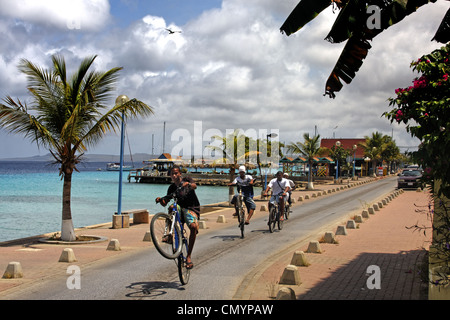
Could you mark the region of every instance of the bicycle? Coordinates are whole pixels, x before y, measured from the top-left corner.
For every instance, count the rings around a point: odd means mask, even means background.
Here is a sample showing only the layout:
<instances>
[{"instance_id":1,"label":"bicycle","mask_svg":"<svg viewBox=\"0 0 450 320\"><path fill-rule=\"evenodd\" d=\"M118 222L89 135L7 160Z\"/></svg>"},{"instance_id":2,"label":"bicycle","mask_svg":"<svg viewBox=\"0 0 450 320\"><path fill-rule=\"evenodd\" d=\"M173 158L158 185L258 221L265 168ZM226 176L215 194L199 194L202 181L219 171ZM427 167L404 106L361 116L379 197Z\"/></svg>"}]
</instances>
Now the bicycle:
<instances>
[{"instance_id":1,"label":"bicycle","mask_svg":"<svg viewBox=\"0 0 450 320\"><path fill-rule=\"evenodd\" d=\"M186 285L188 283L190 275L190 270L185 266L187 265L186 260L188 249L188 240L186 235L186 231L180 217L180 213L177 206L177 200L176 191L169 197L174 200L172 205L172 209L170 213L159 212L154 215L150 224L150 232L153 243L158 252L164 257L168 259L173 259L177 265L179 278L182 285Z\"/></svg>"},{"instance_id":2,"label":"bicycle","mask_svg":"<svg viewBox=\"0 0 450 320\"><path fill-rule=\"evenodd\" d=\"M239 187L238 188L239 193L236 200L237 201L236 206L238 213L237 215L238 219L239 227L241 231L241 238L244 238L245 218L244 199L242 193L242 184L238 184Z\"/></svg>"},{"instance_id":3,"label":"bicycle","mask_svg":"<svg viewBox=\"0 0 450 320\"><path fill-rule=\"evenodd\" d=\"M284 221L284 219L282 219L282 215L281 215L278 201L279 197L282 193L277 194L275 199L276 200L269 203L272 204L271 208L269 212L269 219L268 223L270 234L271 232L272 234L275 229L275 225L277 225L279 230L282 230ZM284 213L283 215L287 214L286 213L286 209Z\"/></svg>"}]
</instances>

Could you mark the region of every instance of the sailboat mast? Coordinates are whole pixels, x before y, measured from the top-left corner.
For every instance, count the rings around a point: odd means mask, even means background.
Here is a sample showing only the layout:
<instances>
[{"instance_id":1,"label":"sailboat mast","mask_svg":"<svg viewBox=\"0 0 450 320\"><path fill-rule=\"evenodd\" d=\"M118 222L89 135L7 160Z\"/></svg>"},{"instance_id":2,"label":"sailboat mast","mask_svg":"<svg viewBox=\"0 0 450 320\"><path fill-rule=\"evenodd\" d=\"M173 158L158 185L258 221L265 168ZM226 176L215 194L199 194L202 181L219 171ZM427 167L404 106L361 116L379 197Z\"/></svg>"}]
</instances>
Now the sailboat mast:
<instances>
[{"instance_id":1,"label":"sailboat mast","mask_svg":"<svg viewBox=\"0 0 450 320\"><path fill-rule=\"evenodd\" d=\"M163 136L163 153L165 153L165 134L166 122L164 121Z\"/></svg>"}]
</instances>

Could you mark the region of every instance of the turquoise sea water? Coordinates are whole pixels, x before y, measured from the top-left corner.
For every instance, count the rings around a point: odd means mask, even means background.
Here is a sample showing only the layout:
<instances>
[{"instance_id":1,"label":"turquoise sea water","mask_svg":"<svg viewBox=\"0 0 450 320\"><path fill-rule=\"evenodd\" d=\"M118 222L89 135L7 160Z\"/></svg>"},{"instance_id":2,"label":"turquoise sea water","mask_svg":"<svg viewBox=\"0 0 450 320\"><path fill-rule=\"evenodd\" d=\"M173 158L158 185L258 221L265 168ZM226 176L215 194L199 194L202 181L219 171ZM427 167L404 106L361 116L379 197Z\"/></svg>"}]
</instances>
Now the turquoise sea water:
<instances>
[{"instance_id":1,"label":"turquoise sea water","mask_svg":"<svg viewBox=\"0 0 450 320\"><path fill-rule=\"evenodd\" d=\"M14 162L0 161L0 242L52 232L59 231L61 227L62 211L62 189L63 183L60 179L57 168L43 162ZM75 227L80 227L112 221L112 215L117 212L118 202L119 172L105 171L106 163L87 163L79 166L80 172L74 172L72 183L72 199L71 204L72 216ZM124 172L122 186L122 211L133 209L147 208L152 213L162 211L164 208L154 202L155 197L166 195L168 185L144 184L126 181L129 172ZM204 186L199 186L196 192L202 205L226 201L228 197L228 187ZM103 171L96 171L101 167Z\"/></svg>"}]
</instances>

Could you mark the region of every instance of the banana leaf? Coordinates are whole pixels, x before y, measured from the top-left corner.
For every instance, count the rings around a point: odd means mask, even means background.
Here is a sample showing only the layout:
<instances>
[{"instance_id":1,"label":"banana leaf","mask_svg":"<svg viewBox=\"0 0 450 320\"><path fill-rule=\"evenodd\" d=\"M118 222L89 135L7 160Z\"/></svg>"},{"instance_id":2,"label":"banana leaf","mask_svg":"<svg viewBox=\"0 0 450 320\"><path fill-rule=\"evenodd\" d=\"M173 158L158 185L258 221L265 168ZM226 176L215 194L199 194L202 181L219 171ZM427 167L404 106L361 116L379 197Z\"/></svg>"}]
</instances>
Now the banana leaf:
<instances>
[{"instance_id":1,"label":"banana leaf","mask_svg":"<svg viewBox=\"0 0 450 320\"><path fill-rule=\"evenodd\" d=\"M330 0L301 0L300 2L294 9L285 21L279 30L284 33L288 36L296 32L313 19L333 2Z\"/></svg>"},{"instance_id":2,"label":"banana leaf","mask_svg":"<svg viewBox=\"0 0 450 320\"><path fill-rule=\"evenodd\" d=\"M375 29L367 29L365 13L360 11L361 3L365 6L365 1L354 0L350 0L345 8L340 13L332 29L326 39L339 42L349 39L327 81L324 95L328 95L332 98L336 97L334 93L341 90L342 86L341 80L348 84L352 81L361 66L371 47L368 41L372 39L386 29L402 20L406 16L416 11L418 7L431 2L436 2L436 0L394 0L381 10L381 28ZM358 14L364 18L358 27ZM372 4L380 1L372 0Z\"/></svg>"},{"instance_id":3,"label":"banana leaf","mask_svg":"<svg viewBox=\"0 0 450 320\"><path fill-rule=\"evenodd\" d=\"M371 39L386 29L402 20L408 15L414 12L420 7L430 2L435 2L438 0L394 0L390 1L378 0L349 0L345 7L341 10L332 27L325 39L332 43L339 43L348 40L354 32L363 33L367 34L366 39ZM367 8L372 5L377 6L380 10L380 28L369 29L367 25L368 19L372 17L372 12L367 13Z\"/></svg>"},{"instance_id":4,"label":"banana leaf","mask_svg":"<svg viewBox=\"0 0 450 320\"><path fill-rule=\"evenodd\" d=\"M349 0L345 7L341 10L332 27L329 33L325 39L332 43L339 43L348 40L351 36L353 32L361 27L362 22L365 15L364 13L366 9L366 1L362 0Z\"/></svg>"},{"instance_id":5,"label":"banana leaf","mask_svg":"<svg viewBox=\"0 0 450 320\"><path fill-rule=\"evenodd\" d=\"M335 66L326 83L324 95L328 95L333 99L335 96L334 92L340 91L343 85L340 80L342 80L346 83L349 84L355 76L363 62L362 61L366 57L371 46L368 41L354 34L347 42Z\"/></svg>"},{"instance_id":6,"label":"banana leaf","mask_svg":"<svg viewBox=\"0 0 450 320\"><path fill-rule=\"evenodd\" d=\"M435 36L431 39L444 44L450 41L450 9L449 9L446 14L439 27L435 35Z\"/></svg>"}]
</instances>

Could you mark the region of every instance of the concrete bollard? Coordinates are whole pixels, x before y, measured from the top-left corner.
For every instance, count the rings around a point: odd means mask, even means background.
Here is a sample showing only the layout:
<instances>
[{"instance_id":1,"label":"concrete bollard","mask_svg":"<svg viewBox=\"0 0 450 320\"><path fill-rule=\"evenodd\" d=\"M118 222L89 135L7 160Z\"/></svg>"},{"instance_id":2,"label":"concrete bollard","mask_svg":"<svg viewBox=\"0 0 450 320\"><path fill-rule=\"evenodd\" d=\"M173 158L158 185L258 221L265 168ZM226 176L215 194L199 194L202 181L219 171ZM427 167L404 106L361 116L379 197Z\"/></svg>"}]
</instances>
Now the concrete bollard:
<instances>
[{"instance_id":1,"label":"concrete bollard","mask_svg":"<svg viewBox=\"0 0 450 320\"><path fill-rule=\"evenodd\" d=\"M207 221L199 221L199 229L207 229L206 222Z\"/></svg>"},{"instance_id":2,"label":"concrete bollard","mask_svg":"<svg viewBox=\"0 0 450 320\"><path fill-rule=\"evenodd\" d=\"M300 202L304 200L303 196L300 196L298 199L299 203Z\"/></svg>"},{"instance_id":3,"label":"concrete bollard","mask_svg":"<svg viewBox=\"0 0 450 320\"><path fill-rule=\"evenodd\" d=\"M346 226L347 229L356 229L356 224L354 220L348 220Z\"/></svg>"},{"instance_id":4,"label":"concrete bollard","mask_svg":"<svg viewBox=\"0 0 450 320\"><path fill-rule=\"evenodd\" d=\"M280 284L291 285L300 285L301 283L299 274L298 269L296 266L292 265L288 265L284 270L279 282Z\"/></svg>"},{"instance_id":5,"label":"concrete bollard","mask_svg":"<svg viewBox=\"0 0 450 320\"><path fill-rule=\"evenodd\" d=\"M378 204L373 204L373 207L374 211L379 211L379 207Z\"/></svg>"},{"instance_id":6,"label":"concrete bollard","mask_svg":"<svg viewBox=\"0 0 450 320\"><path fill-rule=\"evenodd\" d=\"M2 278L5 279L12 279L21 278L23 277L23 273L22 268L20 262L10 262L7 267L4 273Z\"/></svg>"},{"instance_id":7,"label":"concrete bollard","mask_svg":"<svg viewBox=\"0 0 450 320\"><path fill-rule=\"evenodd\" d=\"M355 215L355 222L358 223L363 223L363 220L362 215Z\"/></svg>"},{"instance_id":8,"label":"concrete bollard","mask_svg":"<svg viewBox=\"0 0 450 320\"><path fill-rule=\"evenodd\" d=\"M319 253L323 252L321 250L320 243L317 241L311 241L309 244L308 248L306 252L311 253Z\"/></svg>"},{"instance_id":9,"label":"concrete bollard","mask_svg":"<svg viewBox=\"0 0 450 320\"><path fill-rule=\"evenodd\" d=\"M107 250L112 251L119 251L121 250L119 241L116 239L111 239L108 245Z\"/></svg>"},{"instance_id":10,"label":"concrete bollard","mask_svg":"<svg viewBox=\"0 0 450 320\"><path fill-rule=\"evenodd\" d=\"M307 195L305 195L304 199L305 197L305 200L310 199L310 197L307 193Z\"/></svg>"},{"instance_id":11,"label":"concrete bollard","mask_svg":"<svg viewBox=\"0 0 450 320\"><path fill-rule=\"evenodd\" d=\"M329 231L330 232L325 232L324 238L323 239L325 243L335 244L336 242L334 233Z\"/></svg>"},{"instance_id":12,"label":"concrete bollard","mask_svg":"<svg viewBox=\"0 0 450 320\"><path fill-rule=\"evenodd\" d=\"M59 259L59 262L76 262L77 260L72 249L71 248L67 248L63 250Z\"/></svg>"},{"instance_id":13,"label":"concrete bollard","mask_svg":"<svg viewBox=\"0 0 450 320\"><path fill-rule=\"evenodd\" d=\"M368 213L371 214L375 214L375 212L374 207L369 207L368 209Z\"/></svg>"},{"instance_id":14,"label":"concrete bollard","mask_svg":"<svg viewBox=\"0 0 450 320\"><path fill-rule=\"evenodd\" d=\"M286 287L282 287L278 292L276 298L276 300L296 300L296 297L295 292L292 288Z\"/></svg>"},{"instance_id":15,"label":"concrete bollard","mask_svg":"<svg viewBox=\"0 0 450 320\"><path fill-rule=\"evenodd\" d=\"M338 226L336 231L336 235L347 235L346 227L344 226Z\"/></svg>"},{"instance_id":16,"label":"concrete bollard","mask_svg":"<svg viewBox=\"0 0 450 320\"><path fill-rule=\"evenodd\" d=\"M260 211L268 211L267 205L261 205Z\"/></svg>"},{"instance_id":17,"label":"concrete bollard","mask_svg":"<svg viewBox=\"0 0 450 320\"><path fill-rule=\"evenodd\" d=\"M147 241L150 242L152 241L151 236L151 235L150 231L147 231L144 236L143 241Z\"/></svg>"},{"instance_id":18,"label":"concrete bollard","mask_svg":"<svg viewBox=\"0 0 450 320\"><path fill-rule=\"evenodd\" d=\"M309 266L310 264L307 260L307 259L303 251L295 251L292 257L291 262L290 264L296 266Z\"/></svg>"},{"instance_id":19,"label":"concrete bollard","mask_svg":"<svg viewBox=\"0 0 450 320\"><path fill-rule=\"evenodd\" d=\"M361 214L361 215L364 219L368 219L369 217L369 215L368 210L363 210Z\"/></svg>"},{"instance_id":20,"label":"concrete bollard","mask_svg":"<svg viewBox=\"0 0 450 320\"><path fill-rule=\"evenodd\" d=\"M378 206L380 209L383 208L383 204L380 200L380 202L378 202Z\"/></svg>"},{"instance_id":21,"label":"concrete bollard","mask_svg":"<svg viewBox=\"0 0 450 320\"><path fill-rule=\"evenodd\" d=\"M217 223L226 223L226 219L224 215L219 215L217 221Z\"/></svg>"}]
</instances>

